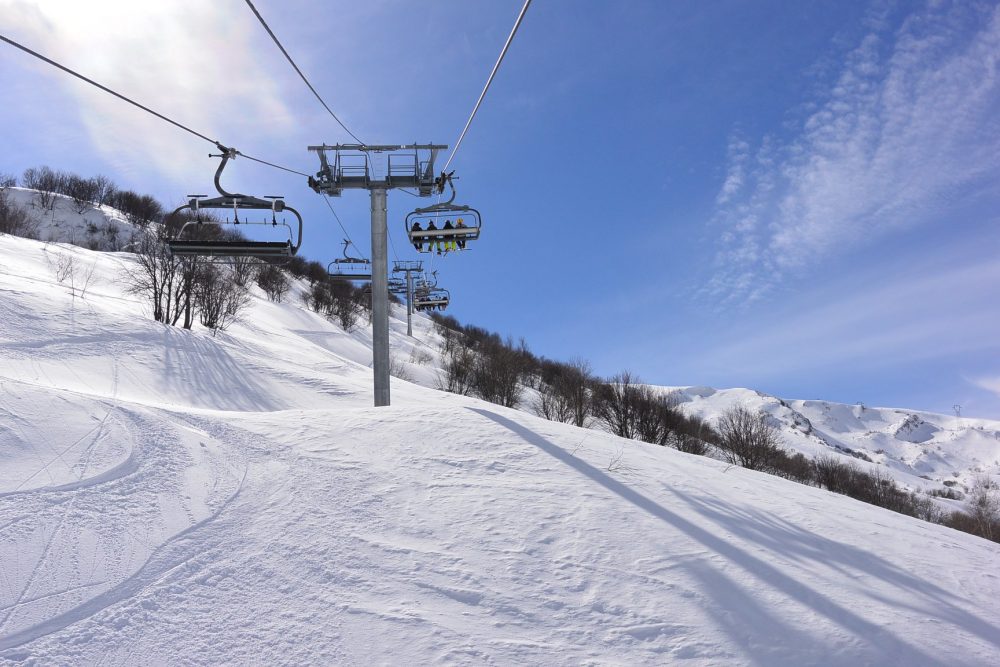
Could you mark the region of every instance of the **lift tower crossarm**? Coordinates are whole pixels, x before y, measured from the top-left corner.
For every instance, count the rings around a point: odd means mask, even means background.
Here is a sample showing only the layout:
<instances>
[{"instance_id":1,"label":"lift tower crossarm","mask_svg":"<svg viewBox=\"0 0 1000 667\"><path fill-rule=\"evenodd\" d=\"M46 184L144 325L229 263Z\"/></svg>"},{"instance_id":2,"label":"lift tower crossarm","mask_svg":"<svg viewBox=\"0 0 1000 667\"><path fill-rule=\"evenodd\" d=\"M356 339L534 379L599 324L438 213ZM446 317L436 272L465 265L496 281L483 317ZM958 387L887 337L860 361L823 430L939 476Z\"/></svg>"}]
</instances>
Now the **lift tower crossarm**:
<instances>
[{"instance_id":1,"label":"lift tower crossarm","mask_svg":"<svg viewBox=\"0 0 1000 667\"><path fill-rule=\"evenodd\" d=\"M349 151L347 150L366 152L388 152L400 150L446 150L449 145L425 144L390 145L350 144L343 144L309 146L307 150L314 151Z\"/></svg>"}]
</instances>

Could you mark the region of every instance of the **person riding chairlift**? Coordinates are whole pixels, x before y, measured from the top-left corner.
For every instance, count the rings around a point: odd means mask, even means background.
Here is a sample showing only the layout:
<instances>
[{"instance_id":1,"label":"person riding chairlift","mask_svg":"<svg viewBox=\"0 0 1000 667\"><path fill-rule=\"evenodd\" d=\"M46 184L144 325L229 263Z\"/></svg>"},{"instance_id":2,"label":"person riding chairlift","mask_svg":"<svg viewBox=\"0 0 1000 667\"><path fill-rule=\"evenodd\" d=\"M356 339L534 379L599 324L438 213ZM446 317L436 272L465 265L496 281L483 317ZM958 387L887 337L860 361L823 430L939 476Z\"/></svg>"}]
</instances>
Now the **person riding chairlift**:
<instances>
[{"instance_id":1,"label":"person riding chairlift","mask_svg":"<svg viewBox=\"0 0 1000 667\"><path fill-rule=\"evenodd\" d=\"M444 247L446 252L456 249L455 239L453 235L445 235L445 240ZM455 228L450 219L447 219L443 227L444 230L452 230Z\"/></svg>"},{"instance_id":2,"label":"person riding chairlift","mask_svg":"<svg viewBox=\"0 0 1000 667\"><path fill-rule=\"evenodd\" d=\"M458 237L457 244L458 249L464 250L466 247L466 239L463 237ZM462 217L457 219L456 229L466 229L467 227L464 222Z\"/></svg>"},{"instance_id":3,"label":"person riding chairlift","mask_svg":"<svg viewBox=\"0 0 1000 667\"><path fill-rule=\"evenodd\" d=\"M438 254L441 254L441 244L439 236L428 237L428 252L432 251L436 247ZM433 220L431 220L426 227L426 231L437 231L438 229Z\"/></svg>"},{"instance_id":4,"label":"person riding chairlift","mask_svg":"<svg viewBox=\"0 0 1000 667\"><path fill-rule=\"evenodd\" d=\"M423 240L418 238L419 239L415 239L413 244L415 248L419 252L421 252L423 247ZM415 232L419 231L423 231L419 221L413 223L411 231Z\"/></svg>"}]
</instances>

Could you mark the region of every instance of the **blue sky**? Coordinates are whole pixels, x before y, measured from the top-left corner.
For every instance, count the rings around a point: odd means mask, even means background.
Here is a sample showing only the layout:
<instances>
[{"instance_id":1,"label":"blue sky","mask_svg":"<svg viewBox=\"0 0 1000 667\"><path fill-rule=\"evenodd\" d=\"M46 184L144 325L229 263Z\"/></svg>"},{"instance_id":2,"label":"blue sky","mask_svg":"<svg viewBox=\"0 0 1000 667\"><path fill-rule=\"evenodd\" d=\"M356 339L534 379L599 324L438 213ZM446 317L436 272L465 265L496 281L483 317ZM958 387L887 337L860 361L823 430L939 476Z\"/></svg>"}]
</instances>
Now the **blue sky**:
<instances>
[{"instance_id":1,"label":"blue sky","mask_svg":"<svg viewBox=\"0 0 1000 667\"><path fill-rule=\"evenodd\" d=\"M559 359L584 357L604 376L629 368L651 383L750 387L782 396L898 406L1000 418L1000 149L1000 8L993 2L708 2L535 0L481 111L455 160L460 199L483 211L483 237L465 254L433 260L459 319L525 339L536 353ZM2 32L247 153L309 172L318 168L306 145L350 140L311 96L241 1L76 2L0 0ZM520 8L521 0L330 2L256 0L255 4L338 116L364 141L454 143ZM209 146L4 46L0 52L2 173L42 163L84 174L102 173L171 204L210 185L215 162L206 158ZM321 200L299 178L239 159L225 179L236 190L261 194L280 192L307 216L304 255L324 262L338 255L342 234ZM364 253L368 252L367 196L349 191L333 204ZM401 221L417 199L390 194L390 228L399 257L410 260Z\"/></svg>"}]
</instances>

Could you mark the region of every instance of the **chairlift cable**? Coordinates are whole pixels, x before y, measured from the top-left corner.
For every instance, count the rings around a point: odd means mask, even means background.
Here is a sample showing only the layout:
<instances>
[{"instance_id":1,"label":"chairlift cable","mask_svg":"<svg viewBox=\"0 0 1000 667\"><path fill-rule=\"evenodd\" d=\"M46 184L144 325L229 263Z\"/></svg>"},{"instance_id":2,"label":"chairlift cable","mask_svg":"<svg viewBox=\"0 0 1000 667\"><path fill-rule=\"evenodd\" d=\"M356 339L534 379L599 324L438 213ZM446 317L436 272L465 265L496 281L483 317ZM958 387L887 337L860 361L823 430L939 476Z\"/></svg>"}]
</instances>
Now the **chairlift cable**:
<instances>
[{"instance_id":1,"label":"chairlift cable","mask_svg":"<svg viewBox=\"0 0 1000 667\"><path fill-rule=\"evenodd\" d=\"M259 163L302 176L310 177L312 175L289 168L247 155L237 150L236 154L240 156Z\"/></svg>"},{"instance_id":2,"label":"chairlift cable","mask_svg":"<svg viewBox=\"0 0 1000 667\"><path fill-rule=\"evenodd\" d=\"M491 84L493 79L499 68L532 0L525 0L524 4L494 66L465 126L449 158L442 171L446 172L459 148Z\"/></svg>"},{"instance_id":3,"label":"chairlift cable","mask_svg":"<svg viewBox=\"0 0 1000 667\"><path fill-rule=\"evenodd\" d=\"M360 254L360 248L354 243L344 225L329 200L329 197L323 192L323 198L344 234L346 238L358 251Z\"/></svg>"},{"instance_id":4,"label":"chairlift cable","mask_svg":"<svg viewBox=\"0 0 1000 667\"><path fill-rule=\"evenodd\" d=\"M249 0L244 0L279 49L307 86L316 98L339 125L353 138L360 144L365 143L349 130L343 122L336 115L322 98L290 56L253 3Z\"/></svg>"},{"instance_id":5,"label":"chairlift cable","mask_svg":"<svg viewBox=\"0 0 1000 667\"><path fill-rule=\"evenodd\" d=\"M394 257L397 262L399 261L399 257L397 252L395 248L394 242L391 234L387 233L387 238L388 236L390 246L392 250Z\"/></svg>"},{"instance_id":6,"label":"chairlift cable","mask_svg":"<svg viewBox=\"0 0 1000 667\"><path fill-rule=\"evenodd\" d=\"M1 34L0 35L1 40L49 64L122 100L172 125L212 144L217 147L221 147L222 143L203 134L129 98L21 44ZM238 151L237 154L248 159L276 168L303 176L310 176L305 173L256 158Z\"/></svg>"}]
</instances>

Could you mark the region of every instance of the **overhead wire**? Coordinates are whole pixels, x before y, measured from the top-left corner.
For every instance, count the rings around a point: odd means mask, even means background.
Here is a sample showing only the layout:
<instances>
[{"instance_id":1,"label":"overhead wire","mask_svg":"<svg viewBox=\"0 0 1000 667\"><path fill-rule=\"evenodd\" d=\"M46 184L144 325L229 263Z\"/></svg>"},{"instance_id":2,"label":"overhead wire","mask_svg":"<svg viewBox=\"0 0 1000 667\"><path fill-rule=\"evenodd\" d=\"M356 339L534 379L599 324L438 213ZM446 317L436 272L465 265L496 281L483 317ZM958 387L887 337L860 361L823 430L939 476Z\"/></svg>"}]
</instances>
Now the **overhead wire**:
<instances>
[{"instance_id":1,"label":"overhead wire","mask_svg":"<svg viewBox=\"0 0 1000 667\"><path fill-rule=\"evenodd\" d=\"M245 0L247 5L261 24L264 29L292 67L319 102L342 129L360 144L365 143L347 127L333 111L321 96L292 58L251 0ZM324 200L346 237L346 240L360 252L360 248L354 243L328 198L324 192ZM395 249L393 245L393 252L395 256ZM391 234L389 238L391 243Z\"/></svg>"},{"instance_id":2,"label":"overhead wire","mask_svg":"<svg viewBox=\"0 0 1000 667\"><path fill-rule=\"evenodd\" d=\"M457 152L499 68L516 33L532 0L526 0L492 70L482 91L463 129L461 134L446 163L442 171L447 171Z\"/></svg>"},{"instance_id":3,"label":"overhead wire","mask_svg":"<svg viewBox=\"0 0 1000 667\"><path fill-rule=\"evenodd\" d=\"M110 88L15 41L1 34L0 40L7 43L52 66L96 87L101 90L158 118L178 128L210 143L221 149L223 146L221 142L195 130L156 111ZM256 162L292 173L308 177L309 174L270 162L236 151L236 154Z\"/></svg>"},{"instance_id":4,"label":"overhead wire","mask_svg":"<svg viewBox=\"0 0 1000 667\"><path fill-rule=\"evenodd\" d=\"M359 253L361 252L360 248L354 243L347 230L329 200L329 196L322 192L323 198L338 224L345 235L347 241L357 249ZM365 260L370 258L364 257Z\"/></svg>"},{"instance_id":5,"label":"overhead wire","mask_svg":"<svg viewBox=\"0 0 1000 667\"><path fill-rule=\"evenodd\" d=\"M246 3L257 18L265 30L299 76L316 98L339 125L346 132L360 144L365 143L352 132L337 116L319 94L291 57L255 6L251 0L245 0Z\"/></svg>"},{"instance_id":6,"label":"overhead wire","mask_svg":"<svg viewBox=\"0 0 1000 667\"><path fill-rule=\"evenodd\" d=\"M392 238L392 234L386 233L396 262L399 262L399 256L397 252Z\"/></svg>"}]
</instances>

